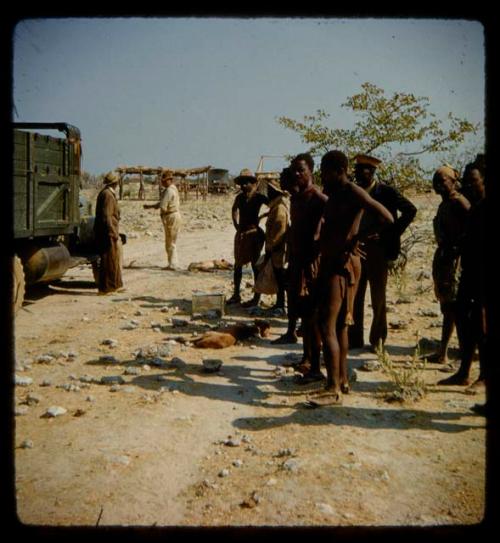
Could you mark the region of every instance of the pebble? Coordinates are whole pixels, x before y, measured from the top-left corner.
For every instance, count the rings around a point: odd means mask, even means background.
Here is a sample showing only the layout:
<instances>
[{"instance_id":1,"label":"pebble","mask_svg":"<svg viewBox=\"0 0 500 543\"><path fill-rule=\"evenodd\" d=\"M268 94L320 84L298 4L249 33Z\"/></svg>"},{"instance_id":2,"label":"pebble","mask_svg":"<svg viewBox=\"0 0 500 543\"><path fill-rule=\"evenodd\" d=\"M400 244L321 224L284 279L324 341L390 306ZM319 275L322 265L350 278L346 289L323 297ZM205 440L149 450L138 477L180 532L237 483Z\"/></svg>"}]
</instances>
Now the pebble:
<instances>
[{"instance_id":1,"label":"pebble","mask_svg":"<svg viewBox=\"0 0 500 543\"><path fill-rule=\"evenodd\" d=\"M104 356L100 356L98 360L102 362L111 363L117 363L118 361L118 360L115 356L111 355L102 355Z\"/></svg>"},{"instance_id":2,"label":"pebble","mask_svg":"<svg viewBox=\"0 0 500 543\"><path fill-rule=\"evenodd\" d=\"M333 508L329 504L320 502L315 504L317 510L324 514L328 515L332 515L335 513Z\"/></svg>"},{"instance_id":3,"label":"pebble","mask_svg":"<svg viewBox=\"0 0 500 543\"><path fill-rule=\"evenodd\" d=\"M48 408L45 414L46 416L51 417L55 417L60 416L66 413L67 413L67 409L64 408L59 406L53 406L49 408Z\"/></svg>"},{"instance_id":4,"label":"pebble","mask_svg":"<svg viewBox=\"0 0 500 543\"><path fill-rule=\"evenodd\" d=\"M364 363L359 369L363 371L375 371L380 370L381 366L381 365L378 361L372 360Z\"/></svg>"},{"instance_id":5,"label":"pebble","mask_svg":"<svg viewBox=\"0 0 500 543\"><path fill-rule=\"evenodd\" d=\"M232 437L224 442L225 445L231 447L239 447L241 444L241 440L237 438L233 439Z\"/></svg>"},{"instance_id":6,"label":"pebble","mask_svg":"<svg viewBox=\"0 0 500 543\"><path fill-rule=\"evenodd\" d=\"M131 366L125 368L124 373L126 375L140 375L141 371L142 370L138 367Z\"/></svg>"},{"instance_id":7,"label":"pebble","mask_svg":"<svg viewBox=\"0 0 500 543\"><path fill-rule=\"evenodd\" d=\"M32 449L34 445L32 440L30 439L26 439L21 443L20 448L27 449Z\"/></svg>"},{"instance_id":8,"label":"pebble","mask_svg":"<svg viewBox=\"0 0 500 543\"><path fill-rule=\"evenodd\" d=\"M118 346L118 342L116 339L108 338L106 339L105 339L100 343L103 345L107 345L111 347L112 348L114 348Z\"/></svg>"},{"instance_id":9,"label":"pebble","mask_svg":"<svg viewBox=\"0 0 500 543\"><path fill-rule=\"evenodd\" d=\"M121 385L117 384L113 384L110 388L109 391L112 392L119 392L121 389Z\"/></svg>"},{"instance_id":10,"label":"pebble","mask_svg":"<svg viewBox=\"0 0 500 543\"><path fill-rule=\"evenodd\" d=\"M49 363L53 361L55 357L51 355L41 355L36 358L36 362L41 363Z\"/></svg>"},{"instance_id":11,"label":"pebble","mask_svg":"<svg viewBox=\"0 0 500 543\"><path fill-rule=\"evenodd\" d=\"M117 375L113 376L102 376L100 382L102 384L123 384L126 382L125 381L121 375Z\"/></svg>"},{"instance_id":12,"label":"pebble","mask_svg":"<svg viewBox=\"0 0 500 543\"><path fill-rule=\"evenodd\" d=\"M241 467L243 465L243 461L240 459L235 459L232 463L233 466L237 467Z\"/></svg>"},{"instance_id":13,"label":"pebble","mask_svg":"<svg viewBox=\"0 0 500 543\"><path fill-rule=\"evenodd\" d=\"M86 401L89 402L95 402L96 400L94 396L90 395L89 394L86 398Z\"/></svg>"},{"instance_id":14,"label":"pebble","mask_svg":"<svg viewBox=\"0 0 500 543\"><path fill-rule=\"evenodd\" d=\"M264 484L267 486L273 486L277 484L277 480L275 478L271 478Z\"/></svg>"},{"instance_id":15,"label":"pebble","mask_svg":"<svg viewBox=\"0 0 500 543\"><path fill-rule=\"evenodd\" d=\"M299 471L300 466L300 462L296 459L292 458L282 463L282 468L290 472L295 472Z\"/></svg>"},{"instance_id":16,"label":"pebble","mask_svg":"<svg viewBox=\"0 0 500 543\"><path fill-rule=\"evenodd\" d=\"M29 410L29 407L27 406L16 406L14 411L14 415L17 416L22 416L27 414Z\"/></svg>"},{"instance_id":17,"label":"pebble","mask_svg":"<svg viewBox=\"0 0 500 543\"><path fill-rule=\"evenodd\" d=\"M47 387L52 385L52 380L48 379L44 379L40 384L40 386Z\"/></svg>"},{"instance_id":18,"label":"pebble","mask_svg":"<svg viewBox=\"0 0 500 543\"><path fill-rule=\"evenodd\" d=\"M230 473L228 469L222 469L218 474L219 477L227 477Z\"/></svg>"},{"instance_id":19,"label":"pebble","mask_svg":"<svg viewBox=\"0 0 500 543\"><path fill-rule=\"evenodd\" d=\"M28 386L32 384L33 383L33 379L29 377L15 375L15 385L20 386Z\"/></svg>"},{"instance_id":20,"label":"pebble","mask_svg":"<svg viewBox=\"0 0 500 543\"><path fill-rule=\"evenodd\" d=\"M64 383L66 384L58 385L57 384L57 388L61 388L68 392L76 392L80 391L80 387L72 383Z\"/></svg>"},{"instance_id":21,"label":"pebble","mask_svg":"<svg viewBox=\"0 0 500 543\"><path fill-rule=\"evenodd\" d=\"M291 455L295 454L295 450L293 449L287 448L283 448L282 450L281 448L275 456L278 457L293 456Z\"/></svg>"},{"instance_id":22,"label":"pebble","mask_svg":"<svg viewBox=\"0 0 500 543\"><path fill-rule=\"evenodd\" d=\"M32 393L28 394L25 400L25 403L28 405L35 405L37 404L41 401L41 397L35 394L30 394Z\"/></svg>"}]
</instances>

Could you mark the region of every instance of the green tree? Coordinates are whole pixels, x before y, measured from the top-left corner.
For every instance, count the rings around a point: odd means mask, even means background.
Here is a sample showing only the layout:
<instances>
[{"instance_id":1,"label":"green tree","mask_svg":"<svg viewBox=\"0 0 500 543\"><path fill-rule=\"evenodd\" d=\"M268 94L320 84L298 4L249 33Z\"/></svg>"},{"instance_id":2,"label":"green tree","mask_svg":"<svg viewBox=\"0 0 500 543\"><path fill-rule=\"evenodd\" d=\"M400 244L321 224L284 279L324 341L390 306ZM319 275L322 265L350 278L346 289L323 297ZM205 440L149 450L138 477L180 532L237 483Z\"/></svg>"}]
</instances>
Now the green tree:
<instances>
[{"instance_id":1,"label":"green tree","mask_svg":"<svg viewBox=\"0 0 500 543\"><path fill-rule=\"evenodd\" d=\"M373 154L384 161L378 172L380 177L402 190L412 186L416 188L427 185L431 173L422 166L420 159L424 154L433 154L441 156L452 156L469 135L477 133L479 126L449 113L445 119L439 119L430 110L430 100L426 97L417 97L412 94L397 92L387 98L384 90L366 81L362 86L362 92L348 98L340 107L352 110L357 118L353 129L331 128L326 125L331 116L323 110L317 110L316 114L304 116L302 122L285 117L278 117L278 124L299 134L302 142L308 145L310 154L318 155L332 149L343 150L351 160L358 153Z\"/></svg>"}]
</instances>

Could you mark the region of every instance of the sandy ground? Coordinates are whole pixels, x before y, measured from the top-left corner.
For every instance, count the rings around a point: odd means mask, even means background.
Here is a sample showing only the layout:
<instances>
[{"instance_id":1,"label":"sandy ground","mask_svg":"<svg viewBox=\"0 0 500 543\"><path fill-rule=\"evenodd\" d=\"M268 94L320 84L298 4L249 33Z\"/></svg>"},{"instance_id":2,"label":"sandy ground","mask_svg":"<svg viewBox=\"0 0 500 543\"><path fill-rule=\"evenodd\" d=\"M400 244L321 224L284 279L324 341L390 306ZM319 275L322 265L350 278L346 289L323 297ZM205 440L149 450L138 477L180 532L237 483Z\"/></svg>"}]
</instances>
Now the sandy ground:
<instances>
[{"instance_id":1,"label":"sandy ground","mask_svg":"<svg viewBox=\"0 0 500 543\"><path fill-rule=\"evenodd\" d=\"M469 525L482 521L485 501L485 420L469 411L472 404L484 402L484 392L468 395L463 387L434 385L447 374L441 364L428 364L420 371L428 387L424 398L413 404L385 401L394 384L383 370L363 371L359 368L377 356L361 349L350 352L349 362L357 377L342 406L307 409L305 396L320 385L299 386L288 363L300 357L301 344L274 346L269 342L285 330L286 318L270 316L271 338L255 338L223 350L198 350L181 342L218 324L218 319L191 319L191 298L194 291L232 293L232 271L187 272L190 262L223 258L232 261L233 230L230 219L231 195L183 202L184 226L178 245L181 270L167 272L161 224L156 211L143 211L141 201L121 201L122 231L130 236L124 250L124 280L127 292L110 296L97 296L90 266L73 267L60 282L49 287L31 289L15 323L16 375L20 380L15 391L15 479L18 517L23 524L49 526L382 526ZM390 330L386 350L399 368L411 361L418 338L430 345L439 338L441 321L430 278L432 239L430 222L439 201L428 193L414 199L420 209L413 229L427 233L427 242L414 246L403 280L389 280ZM252 321L249 309L229 307L223 321ZM224 363L219 373L204 373L202 358L220 358ZM244 300L251 297L250 269L244 274ZM47 410L57 405L67 411L58 417L47 417ZM115 376L122 384L100 383L101 378ZM263 314L274 300L266 296L261 303ZM452 342L452 364L457 365L455 336ZM473 377L477 376L478 362L473 365Z\"/></svg>"}]
</instances>

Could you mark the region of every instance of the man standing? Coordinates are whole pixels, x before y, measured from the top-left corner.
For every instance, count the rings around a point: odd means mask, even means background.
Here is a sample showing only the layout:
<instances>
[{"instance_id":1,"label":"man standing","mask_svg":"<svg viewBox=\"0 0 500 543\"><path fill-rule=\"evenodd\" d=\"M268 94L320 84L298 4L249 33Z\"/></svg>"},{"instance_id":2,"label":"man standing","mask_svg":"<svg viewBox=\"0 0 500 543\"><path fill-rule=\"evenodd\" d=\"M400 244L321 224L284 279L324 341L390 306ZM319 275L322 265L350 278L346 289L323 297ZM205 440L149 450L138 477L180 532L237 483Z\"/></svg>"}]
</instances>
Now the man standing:
<instances>
[{"instance_id":1,"label":"man standing","mask_svg":"<svg viewBox=\"0 0 500 543\"><path fill-rule=\"evenodd\" d=\"M366 289L369 283L373 314L373 318L369 336L369 340L372 352L380 345L380 341L384 345L387 335L386 290L388 276L389 262L396 260L400 251L400 239L402 234L413 220L417 210L415 206L396 189L376 179L375 172L380 160L367 155L357 155L355 159L355 181L361 187L375 200L382 204L392 214L394 221L378 233L373 232L374 225L377 221L376 216L370 211L365 212L360 225L359 234L364 243L363 249L367 257L361 261L361 275L354 304L354 326L349 329L349 348L364 348L364 309Z\"/></svg>"},{"instance_id":2,"label":"man standing","mask_svg":"<svg viewBox=\"0 0 500 543\"><path fill-rule=\"evenodd\" d=\"M180 200L178 190L174 183L174 178L172 173L167 170L162 173L161 182L164 189L162 193L160 201L156 204L142 206L146 209L160 209L160 214L164 229L165 237L165 246L168 264L166 269L170 270L174 270L178 269L178 259L176 245L178 235L182 223L182 219L180 211Z\"/></svg>"},{"instance_id":3,"label":"man standing","mask_svg":"<svg viewBox=\"0 0 500 543\"><path fill-rule=\"evenodd\" d=\"M437 244L432 263L435 296L439 302L443 318L440 347L439 352L429 356L427 360L443 363L447 363L448 346L455 326L456 314L456 305L460 272L460 255L464 238L471 203L457 190L458 174L453 168L446 165L437 169L433 177L433 187L436 193L440 195L442 199L433 222L434 232Z\"/></svg>"},{"instance_id":4,"label":"man standing","mask_svg":"<svg viewBox=\"0 0 500 543\"><path fill-rule=\"evenodd\" d=\"M330 151L323 156L321 162L321 178L325 191L328 195L320 237L321 260L315 295L316 315L319 325L327 376L325 391L319 395L330 403L339 404L342 400L342 393L349 393L347 365L348 337L348 326L353 324L353 303L361 268L359 255L358 230L364 210L372 215L374 230L379 230L382 224L392 224L394 220L392 215L387 209L358 186L351 182L347 176L348 160L344 153L337 151Z\"/></svg>"},{"instance_id":5,"label":"man standing","mask_svg":"<svg viewBox=\"0 0 500 543\"><path fill-rule=\"evenodd\" d=\"M462 193L466 193L471 204L467 225L461 247L461 270L456 299L456 326L460 349L461 361L458 371L451 376L438 382L441 385L468 385L473 357L477 346L479 353L479 364L480 372L477 380L469 387L471 392L484 387L488 369L486 365L486 317L485 313L486 289L484 257L486 253L485 203L485 169L480 163L469 163L465 169L462 181Z\"/></svg>"},{"instance_id":6,"label":"man standing","mask_svg":"<svg viewBox=\"0 0 500 543\"><path fill-rule=\"evenodd\" d=\"M304 384L325 379L320 370L320 346L321 342L318 324L314 317L314 301L313 296L319 268L320 255L319 246L319 236L323 212L328 198L313 182L314 160L308 152L296 156L292 161L290 167L294 188L291 199L291 221L289 239L289 288L288 293L289 312L292 306L292 315L301 319L302 326L303 352L302 362L297 369L303 376L299 382Z\"/></svg>"},{"instance_id":7,"label":"man standing","mask_svg":"<svg viewBox=\"0 0 500 543\"><path fill-rule=\"evenodd\" d=\"M97 198L96 207L96 213L94 225L94 232L97 248L100 258L98 281L98 293L101 295L109 294L118 290L123 286L121 270L121 260L122 244L119 232L119 226L120 214L115 190L119 182L119 176L113 172L108 172L103 179L104 188L100 192Z\"/></svg>"},{"instance_id":8,"label":"man standing","mask_svg":"<svg viewBox=\"0 0 500 543\"><path fill-rule=\"evenodd\" d=\"M265 233L259 225L259 212L262 205L268 203L268 198L264 195L257 191L257 180L252 171L248 169L243 169L239 176L235 178L235 183L241 186L241 192L237 194L232 207L232 219L236 232L234 242L234 293L225 303L230 304L241 303L240 290L241 286L243 266L250 263L252 268L255 282L258 272L256 264L265 241ZM255 293L252 299L242 304L243 307L250 307L258 305L261 294Z\"/></svg>"}]
</instances>

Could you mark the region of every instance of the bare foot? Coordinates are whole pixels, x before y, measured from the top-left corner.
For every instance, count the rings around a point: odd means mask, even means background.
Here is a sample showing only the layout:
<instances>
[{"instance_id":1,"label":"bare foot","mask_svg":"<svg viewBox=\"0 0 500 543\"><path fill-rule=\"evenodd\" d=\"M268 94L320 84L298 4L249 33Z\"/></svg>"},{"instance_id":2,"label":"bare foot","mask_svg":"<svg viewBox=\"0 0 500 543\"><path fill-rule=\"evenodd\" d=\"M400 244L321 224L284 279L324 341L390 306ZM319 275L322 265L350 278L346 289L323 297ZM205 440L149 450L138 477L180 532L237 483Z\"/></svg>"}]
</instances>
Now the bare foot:
<instances>
[{"instance_id":1,"label":"bare foot","mask_svg":"<svg viewBox=\"0 0 500 543\"><path fill-rule=\"evenodd\" d=\"M455 374L447 378L441 380L436 384L441 385L457 385L466 386L470 384L470 379L467 377L462 376L458 374Z\"/></svg>"},{"instance_id":2,"label":"bare foot","mask_svg":"<svg viewBox=\"0 0 500 543\"><path fill-rule=\"evenodd\" d=\"M428 356L424 356L424 358L426 358L428 362L435 363L444 364L448 364L448 357L442 354L442 353L436 352L438 353L432 353L432 354Z\"/></svg>"},{"instance_id":3,"label":"bare foot","mask_svg":"<svg viewBox=\"0 0 500 543\"><path fill-rule=\"evenodd\" d=\"M280 336L276 339L272 341L271 340L271 344L293 344L298 342L298 337L294 334L285 334Z\"/></svg>"}]
</instances>

